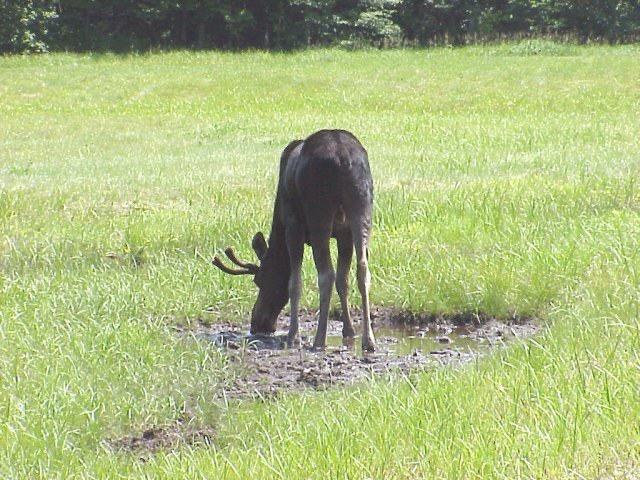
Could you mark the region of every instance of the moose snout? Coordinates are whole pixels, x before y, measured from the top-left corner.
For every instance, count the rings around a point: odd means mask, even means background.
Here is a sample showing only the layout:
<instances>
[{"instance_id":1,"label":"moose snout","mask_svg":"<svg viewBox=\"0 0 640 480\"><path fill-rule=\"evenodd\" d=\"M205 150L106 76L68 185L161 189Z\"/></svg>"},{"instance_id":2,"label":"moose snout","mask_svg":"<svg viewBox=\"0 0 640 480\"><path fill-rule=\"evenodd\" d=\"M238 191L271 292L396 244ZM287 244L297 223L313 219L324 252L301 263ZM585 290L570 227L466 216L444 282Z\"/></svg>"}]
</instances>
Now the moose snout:
<instances>
[{"instance_id":1,"label":"moose snout","mask_svg":"<svg viewBox=\"0 0 640 480\"><path fill-rule=\"evenodd\" d=\"M257 304L252 311L250 334L271 334L276 332L278 312L268 312L257 307Z\"/></svg>"}]
</instances>

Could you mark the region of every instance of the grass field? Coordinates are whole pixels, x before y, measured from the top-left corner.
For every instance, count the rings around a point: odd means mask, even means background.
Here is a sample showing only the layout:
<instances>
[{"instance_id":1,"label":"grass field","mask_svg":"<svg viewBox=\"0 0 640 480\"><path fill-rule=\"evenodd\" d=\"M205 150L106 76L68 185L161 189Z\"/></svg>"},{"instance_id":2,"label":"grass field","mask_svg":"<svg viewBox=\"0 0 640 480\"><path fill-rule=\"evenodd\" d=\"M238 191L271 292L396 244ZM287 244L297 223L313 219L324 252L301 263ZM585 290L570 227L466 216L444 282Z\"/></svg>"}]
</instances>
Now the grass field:
<instances>
[{"instance_id":1,"label":"grass field","mask_svg":"<svg viewBox=\"0 0 640 480\"><path fill-rule=\"evenodd\" d=\"M349 52L325 50L286 54L177 53L142 56L57 55L0 58L0 478L9 478L529 478L640 478L640 49L636 47L574 47L541 42L459 49ZM273 402L224 406L211 400L227 370L224 355L195 342L175 337L171 325L202 319L247 318L256 292L252 282L219 274L206 260L230 244L250 258L250 238L257 229L268 231L280 151L290 141L329 126L353 131L368 149L377 191L372 259L372 302L423 312L482 312L497 316L534 315L549 328L533 340L523 341L463 370L444 369L409 378L380 379L356 388L289 396ZM217 433L211 448L185 447L152 455L143 463L136 456L112 451L107 440L186 418L192 426L211 425ZM314 272L307 254L303 305L317 304Z\"/></svg>"}]
</instances>

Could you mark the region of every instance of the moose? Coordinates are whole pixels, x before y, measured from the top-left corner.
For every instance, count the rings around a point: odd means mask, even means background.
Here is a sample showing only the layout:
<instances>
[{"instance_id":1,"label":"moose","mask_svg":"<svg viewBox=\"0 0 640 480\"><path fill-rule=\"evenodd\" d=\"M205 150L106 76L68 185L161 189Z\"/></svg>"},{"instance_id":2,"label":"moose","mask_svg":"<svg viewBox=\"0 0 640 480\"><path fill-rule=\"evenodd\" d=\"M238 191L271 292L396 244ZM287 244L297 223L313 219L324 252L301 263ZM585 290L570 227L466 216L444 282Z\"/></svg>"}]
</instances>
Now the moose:
<instances>
[{"instance_id":1,"label":"moose","mask_svg":"<svg viewBox=\"0 0 640 480\"><path fill-rule=\"evenodd\" d=\"M349 282L349 271L355 247L357 267L357 284L361 295L363 324L362 345L364 351L375 351L376 344L370 318L369 301L370 275L368 266L369 248L372 226L373 184L366 150L352 133L344 130L320 130L304 140L291 141L281 154L278 184L268 245L261 231L255 234L251 244L261 264L244 262L237 258L232 248L227 248L224 253L239 269L227 267L216 255L212 263L225 273L233 275L253 275L259 292L251 314L251 334L275 332L278 315L289 300L291 312L287 342L290 347L299 343L299 304L302 287L301 271L305 243L311 246L318 277L320 304L318 327L313 346L314 350L326 347L327 324L334 282L340 299L343 324L342 334L345 344L353 343L355 332L348 306ZM330 238L335 238L337 243L337 272L333 270L330 248Z\"/></svg>"}]
</instances>

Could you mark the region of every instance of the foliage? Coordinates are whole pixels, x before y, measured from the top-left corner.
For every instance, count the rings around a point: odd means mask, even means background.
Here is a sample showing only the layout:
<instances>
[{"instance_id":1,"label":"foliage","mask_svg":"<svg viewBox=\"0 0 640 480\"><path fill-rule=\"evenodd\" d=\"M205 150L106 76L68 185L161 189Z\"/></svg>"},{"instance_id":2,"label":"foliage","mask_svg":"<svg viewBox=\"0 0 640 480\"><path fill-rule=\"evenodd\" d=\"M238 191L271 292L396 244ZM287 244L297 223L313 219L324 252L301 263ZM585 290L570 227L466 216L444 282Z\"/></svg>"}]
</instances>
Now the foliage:
<instances>
[{"instance_id":1,"label":"foliage","mask_svg":"<svg viewBox=\"0 0 640 480\"><path fill-rule=\"evenodd\" d=\"M394 22L394 16L397 15L397 11L401 4L401 0L365 0L361 2L362 8L358 13L358 17L354 24L355 30L352 35L357 40L380 46L399 43L402 38L402 29Z\"/></svg>"},{"instance_id":2,"label":"foliage","mask_svg":"<svg viewBox=\"0 0 640 480\"><path fill-rule=\"evenodd\" d=\"M155 2L130 2L122 0L2 0L0 15L0 52L37 52L55 49L86 51L104 50L119 51L144 50L154 48L243 48L288 49L329 44L390 46L406 43L421 45L444 44L461 44L515 35L572 35L582 41L603 40L614 43L635 40L640 34L640 8L638 0L583 0L579 2L564 0L224 0L162 0Z\"/></svg>"},{"instance_id":3,"label":"foliage","mask_svg":"<svg viewBox=\"0 0 640 480\"><path fill-rule=\"evenodd\" d=\"M25 52L32 53L48 51L52 37L52 30L58 17L55 7L55 2L48 0L30 0L26 1L8 0L2 0L0 4L0 53L17 52Z\"/></svg>"}]
</instances>

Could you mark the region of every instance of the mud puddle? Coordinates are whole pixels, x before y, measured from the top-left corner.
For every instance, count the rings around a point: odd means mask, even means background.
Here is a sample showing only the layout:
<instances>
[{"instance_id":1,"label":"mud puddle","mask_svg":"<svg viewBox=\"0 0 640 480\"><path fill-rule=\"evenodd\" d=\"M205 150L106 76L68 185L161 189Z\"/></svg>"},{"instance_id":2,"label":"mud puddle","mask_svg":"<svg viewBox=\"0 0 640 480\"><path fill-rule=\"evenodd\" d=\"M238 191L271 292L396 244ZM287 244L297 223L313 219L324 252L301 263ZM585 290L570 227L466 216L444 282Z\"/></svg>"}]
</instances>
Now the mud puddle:
<instances>
[{"instance_id":1,"label":"mud puddle","mask_svg":"<svg viewBox=\"0 0 640 480\"><path fill-rule=\"evenodd\" d=\"M270 400L282 394L318 390L349 385L379 376L395 373L405 374L445 366L462 366L500 346L516 339L531 336L539 330L538 324L530 319L514 317L502 320L475 314L462 314L449 316L419 315L387 308L374 308L371 314L379 350L374 353L362 353L357 337L353 347L342 346L342 323L336 314L330 318L326 351L314 351L310 349L317 326L317 315L313 312L302 312L300 320L301 346L297 348L286 348L286 337L289 321L288 315L281 315L278 322L278 331L273 335L249 335L247 326L239 326L231 322L208 322L202 319L194 320L188 325L175 325L176 333L180 336L209 344L214 348L223 350L229 359L224 383L212 395L212 400L225 404L250 399ZM190 421L182 419L173 425L148 428L141 434L108 441L113 450L130 452L143 461L158 451L173 450L181 445L208 446L215 439L214 427L193 427ZM362 330L360 314L354 310L353 317L357 333Z\"/></svg>"},{"instance_id":2,"label":"mud puddle","mask_svg":"<svg viewBox=\"0 0 640 480\"><path fill-rule=\"evenodd\" d=\"M210 323L199 321L188 327L178 325L177 330L180 335L188 335L197 340L211 343L212 348L222 348L229 358L229 378L214 396L225 401L252 398L268 399L280 394L352 384L377 375L399 372L407 374L414 371L446 365L462 365L514 339L530 336L537 332L538 326L533 321L516 317L500 320L486 316L471 314L446 316L418 315L386 308L374 308L371 314L379 350L374 353L363 353L359 343L361 338L356 338L354 346L346 347L342 344L342 323L336 314L330 318L326 351L313 351L310 347L314 338L317 319L315 312L302 312L300 320L301 347L286 349L286 336L289 320L288 315L281 315L278 322L278 331L273 335L249 335L247 326L235 326L230 323ZM353 317L357 332L361 331L360 313L353 311Z\"/></svg>"},{"instance_id":3,"label":"mud puddle","mask_svg":"<svg viewBox=\"0 0 640 480\"><path fill-rule=\"evenodd\" d=\"M377 354L398 355L406 355L421 351L431 351L440 349L445 345L454 345L457 350L468 349L472 351L480 347L478 341L469 337L470 329L466 327L453 327L440 325L434 328L427 326L387 325L376 328L375 332L378 348ZM199 333L196 338L210 342L217 347L235 350L249 350L253 351L266 350L282 351L283 355L291 354L291 350L303 349L310 350L317 330L304 331L302 336L300 347L289 349L286 344L287 330L281 330L272 335L253 335L245 331L225 330L219 332L205 333ZM327 345L325 353L333 353L344 350L349 352L356 356L372 355L368 353L363 353L360 342L356 340L352 345L345 345L341 333L333 331L342 327L341 321L333 320L331 332L327 337Z\"/></svg>"}]
</instances>

